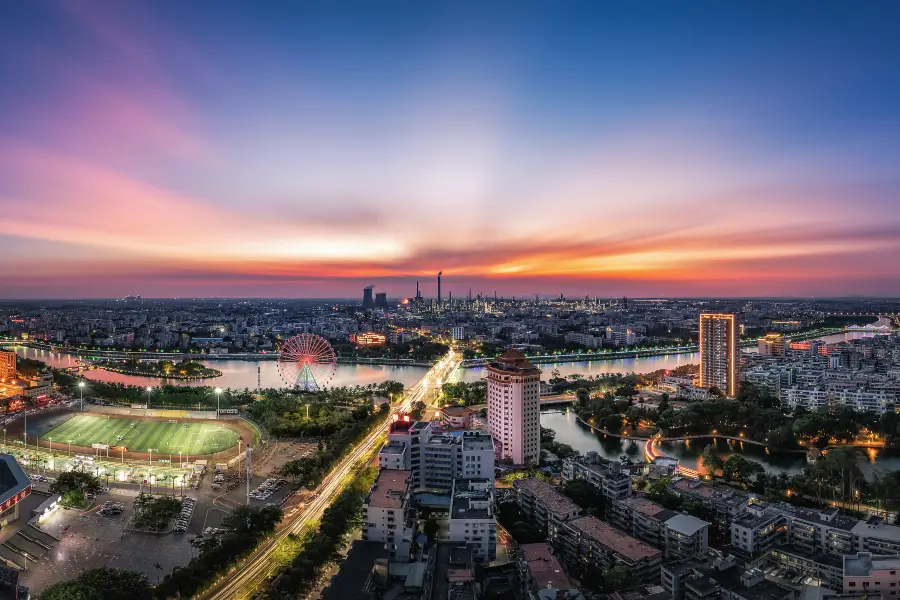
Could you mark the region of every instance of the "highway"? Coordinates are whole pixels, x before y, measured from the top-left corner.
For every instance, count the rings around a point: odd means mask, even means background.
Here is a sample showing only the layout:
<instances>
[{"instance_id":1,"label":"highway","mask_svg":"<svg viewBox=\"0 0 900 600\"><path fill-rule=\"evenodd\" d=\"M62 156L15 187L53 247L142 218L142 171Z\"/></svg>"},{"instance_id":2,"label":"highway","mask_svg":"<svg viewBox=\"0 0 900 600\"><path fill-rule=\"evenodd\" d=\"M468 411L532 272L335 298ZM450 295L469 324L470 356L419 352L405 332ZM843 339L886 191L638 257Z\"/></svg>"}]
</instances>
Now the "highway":
<instances>
[{"instance_id":1,"label":"highway","mask_svg":"<svg viewBox=\"0 0 900 600\"><path fill-rule=\"evenodd\" d=\"M218 600L251 598L256 589L276 574L279 565L273 563L271 557L281 541L291 534L301 537L316 527L324 511L338 497L345 487L350 474L362 467L361 461L373 455L383 442L390 420L390 415L381 426L377 428L354 448L329 474L319 486L316 497L301 510L284 518L276 532L249 556L196 597L203 600ZM407 411L413 403L420 400L426 403L433 387L441 385L460 362L460 356L451 351L442 361L436 364L421 380L408 390L406 395L393 411Z\"/></svg>"}]
</instances>

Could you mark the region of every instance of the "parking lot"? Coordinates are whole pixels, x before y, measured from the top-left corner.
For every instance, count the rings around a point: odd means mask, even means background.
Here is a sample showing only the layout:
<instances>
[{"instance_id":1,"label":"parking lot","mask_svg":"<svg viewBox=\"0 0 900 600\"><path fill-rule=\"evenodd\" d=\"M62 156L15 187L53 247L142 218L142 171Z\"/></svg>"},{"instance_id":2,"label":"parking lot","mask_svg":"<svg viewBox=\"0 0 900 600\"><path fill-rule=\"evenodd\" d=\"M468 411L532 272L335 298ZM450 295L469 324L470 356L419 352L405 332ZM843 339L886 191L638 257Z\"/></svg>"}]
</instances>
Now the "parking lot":
<instances>
[{"instance_id":1,"label":"parking lot","mask_svg":"<svg viewBox=\"0 0 900 600\"><path fill-rule=\"evenodd\" d=\"M37 594L47 586L73 577L84 570L102 567L122 568L142 572L153 582L190 560L192 549L187 542L190 536L176 533L153 534L129 531L125 526L134 514L133 495L117 497L112 494L104 494L101 500L120 503L123 511L119 514L100 514L102 503L87 511L59 509L41 524L41 529L60 540L49 554L42 559L37 567L23 573L21 582ZM192 524L191 529L199 533L203 524Z\"/></svg>"}]
</instances>

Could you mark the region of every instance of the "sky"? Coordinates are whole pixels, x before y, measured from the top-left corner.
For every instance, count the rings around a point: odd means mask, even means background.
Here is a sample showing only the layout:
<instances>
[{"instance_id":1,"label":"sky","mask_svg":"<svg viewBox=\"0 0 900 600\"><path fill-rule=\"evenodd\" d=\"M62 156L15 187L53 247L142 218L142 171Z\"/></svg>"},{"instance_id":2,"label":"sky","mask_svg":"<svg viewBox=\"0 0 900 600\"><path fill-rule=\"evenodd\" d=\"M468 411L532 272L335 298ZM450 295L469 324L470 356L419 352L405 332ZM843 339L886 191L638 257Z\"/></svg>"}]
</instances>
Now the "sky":
<instances>
[{"instance_id":1,"label":"sky","mask_svg":"<svg viewBox=\"0 0 900 600\"><path fill-rule=\"evenodd\" d=\"M456 2L298 2L34 0L0 3L0 298L162 297L358 297L369 283L394 297L435 294L435 274L444 271L444 292L512 295L623 296L900 296L900 4L893 2Z\"/></svg>"}]
</instances>

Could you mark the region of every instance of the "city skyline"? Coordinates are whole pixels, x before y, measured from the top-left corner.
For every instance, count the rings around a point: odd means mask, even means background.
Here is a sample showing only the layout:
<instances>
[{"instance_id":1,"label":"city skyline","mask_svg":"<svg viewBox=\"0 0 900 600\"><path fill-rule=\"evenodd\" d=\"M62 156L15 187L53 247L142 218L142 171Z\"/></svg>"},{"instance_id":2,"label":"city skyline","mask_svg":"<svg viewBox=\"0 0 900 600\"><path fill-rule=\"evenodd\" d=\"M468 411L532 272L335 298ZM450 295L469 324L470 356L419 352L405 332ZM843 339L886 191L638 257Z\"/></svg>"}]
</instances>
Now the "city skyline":
<instances>
[{"instance_id":1,"label":"city skyline","mask_svg":"<svg viewBox=\"0 0 900 600\"><path fill-rule=\"evenodd\" d=\"M425 296L435 297L437 272L443 271L443 292L512 296L819 297L900 295L900 186L892 160L900 148L900 44L894 33L900 6L760 3L743 7L687 3L644 10L574 3L565 13L547 6L429 7L407 3L377 6L268 5L264 10L235 3L99 3L36 2L0 8L0 79L12 94L0 94L0 298L216 297L361 297L370 283L393 298L413 296L417 279Z\"/></svg>"}]
</instances>

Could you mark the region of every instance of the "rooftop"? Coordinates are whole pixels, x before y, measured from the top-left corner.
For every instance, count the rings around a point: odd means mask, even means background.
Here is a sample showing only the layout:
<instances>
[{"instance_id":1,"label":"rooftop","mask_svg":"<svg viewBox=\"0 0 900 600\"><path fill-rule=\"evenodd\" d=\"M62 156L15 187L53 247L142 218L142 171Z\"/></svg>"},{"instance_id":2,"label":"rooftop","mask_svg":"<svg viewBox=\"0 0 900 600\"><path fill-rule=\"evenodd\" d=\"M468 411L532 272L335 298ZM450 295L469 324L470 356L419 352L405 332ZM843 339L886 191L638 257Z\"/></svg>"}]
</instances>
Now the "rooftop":
<instances>
[{"instance_id":1,"label":"rooftop","mask_svg":"<svg viewBox=\"0 0 900 600\"><path fill-rule=\"evenodd\" d=\"M843 560L844 572L845 576L862 577L871 576L873 571L884 570L900 570L900 556L894 555L888 556L873 555L869 553L859 552L855 555L844 555Z\"/></svg>"},{"instance_id":2,"label":"rooftop","mask_svg":"<svg viewBox=\"0 0 900 600\"><path fill-rule=\"evenodd\" d=\"M484 432L476 431L465 431L462 437L463 447L464 450L477 451L494 451L494 442L490 435Z\"/></svg>"},{"instance_id":3,"label":"rooftop","mask_svg":"<svg viewBox=\"0 0 900 600\"><path fill-rule=\"evenodd\" d=\"M0 454L0 504L16 499L21 494L30 495L31 481L16 461L14 457L8 454Z\"/></svg>"},{"instance_id":4,"label":"rooftop","mask_svg":"<svg viewBox=\"0 0 900 600\"><path fill-rule=\"evenodd\" d=\"M661 555L660 551L647 545L632 537L622 533L593 516L585 516L572 521L568 524L590 538L596 541L617 553L631 560L637 561L647 558L657 557Z\"/></svg>"},{"instance_id":5,"label":"rooftop","mask_svg":"<svg viewBox=\"0 0 900 600\"><path fill-rule=\"evenodd\" d=\"M495 360L489 363L489 369L496 371L522 375L527 375L534 374L539 375L541 371L527 360L524 354L511 348L505 351L502 355Z\"/></svg>"},{"instance_id":6,"label":"rooftop","mask_svg":"<svg viewBox=\"0 0 900 600\"><path fill-rule=\"evenodd\" d=\"M872 517L865 521L859 520L851 531L855 535L869 537L873 537L893 541L900 541L900 527L886 524L883 520L877 517Z\"/></svg>"},{"instance_id":7,"label":"rooftop","mask_svg":"<svg viewBox=\"0 0 900 600\"><path fill-rule=\"evenodd\" d=\"M519 479L514 482L514 488L527 490L531 493L550 511L554 513L569 513L574 511L580 513L580 508L568 498L554 489L549 485L535 478Z\"/></svg>"},{"instance_id":8,"label":"rooftop","mask_svg":"<svg viewBox=\"0 0 900 600\"><path fill-rule=\"evenodd\" d=\"M606 596L610 600L671 600L672 595L659 585L641 585L634 587L618 591Z\"/></svg>"},{"instance_id":9,"label":"rooftop","mask_svg":"<svg viewBox=\"0 0 900 600\"><path fill-rule=\"evenodd\" d=\"M672 513L660 505L646 498L635 496L630 496L623 499L619 500L620 504L629 508L633 511L648 517L655 517L661 513L667 513L671 516Z\"/></svg>"},{"instance_id":10,"label":"rooftop","mask_svg":"<svg viewBox=\"0 0 900 600\"><path fill-rule=\"evenodd\" d=\"M404 470L382 470L370 491L367 501L368 506L383 508L402 508L408 490L412 472Z\"/></svg>"},{"instance_id":11,"label":"rooftop","mask_svg":"<svg viewBox=\"0 0 900 600\"><path fill-rule=\"evenodd\" d=\"M664 522L666 527L680 534L690 536L695 534L710 525L708 522L690 515L683 514L679 514Z\"/></svg>"},{"instance_id":12,"label":"rooftop","mask_svg":"<svg viewBox=\"0 0 900 600\"><path fill-rule=\"evenodd\" d=\"M524 561L527 565L536 585L540 589L553 588L559 590L567 590L574 587L557 559L553 556L545 543L536 543L534 544L525 544L519 547Z\"/></svg>"},{"instance_id":13,"label":"rooftop","mask_svg":"<svg viewBox=\"0 0 900 600\"><path fill-rule=\"evenodd\" d=\"M492 482L488 479L454 479L450 519L492 519L491 507L492 499Z\"/></svg>"},{"instance_id":14,"label":"rooftop","mask_svg":"<svg viewBox=\"0 0 900 600\"><path fill-rule=\"evenodd\" d=\"M452 417L461 417L473 414L473 411L467 407L463 406L447 406L442 409L442 414Z\"/></svg>"}]
</instances>

